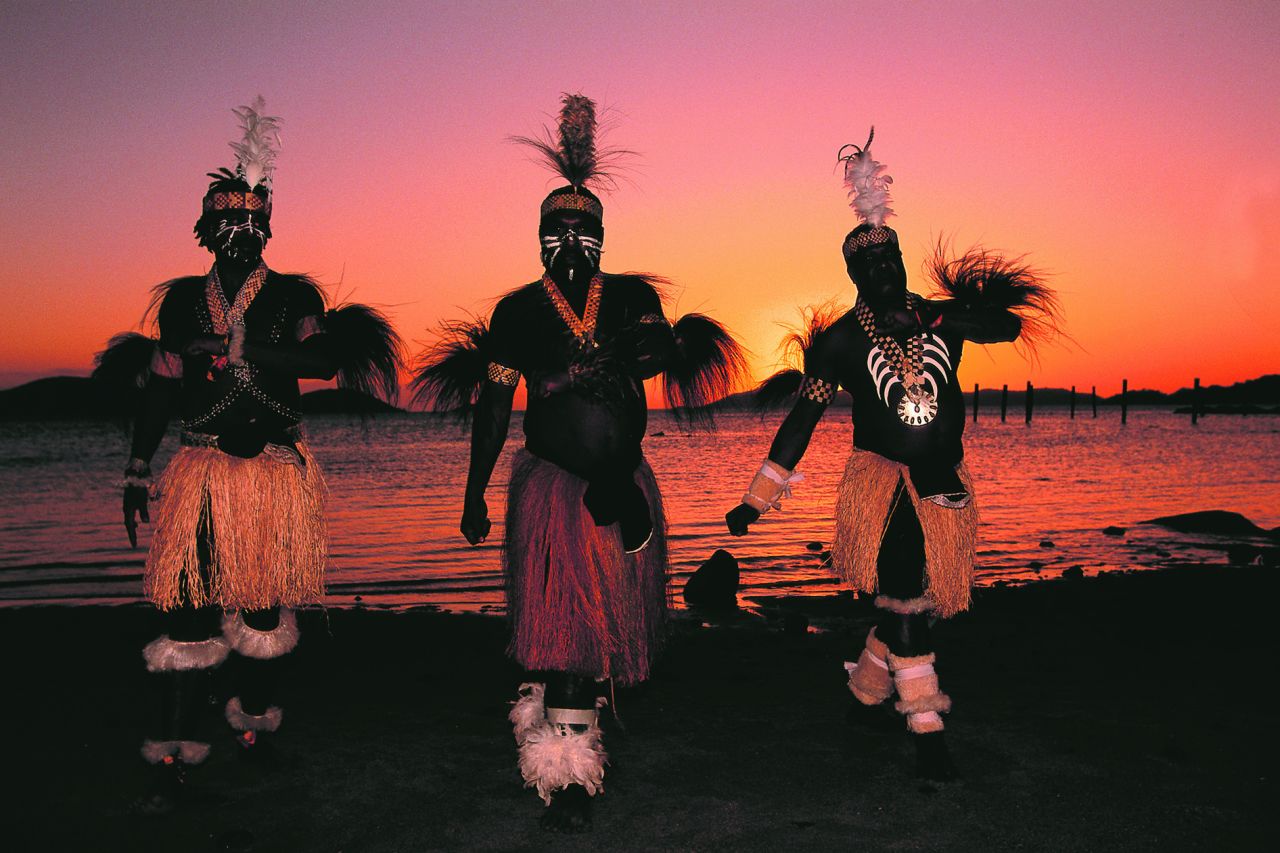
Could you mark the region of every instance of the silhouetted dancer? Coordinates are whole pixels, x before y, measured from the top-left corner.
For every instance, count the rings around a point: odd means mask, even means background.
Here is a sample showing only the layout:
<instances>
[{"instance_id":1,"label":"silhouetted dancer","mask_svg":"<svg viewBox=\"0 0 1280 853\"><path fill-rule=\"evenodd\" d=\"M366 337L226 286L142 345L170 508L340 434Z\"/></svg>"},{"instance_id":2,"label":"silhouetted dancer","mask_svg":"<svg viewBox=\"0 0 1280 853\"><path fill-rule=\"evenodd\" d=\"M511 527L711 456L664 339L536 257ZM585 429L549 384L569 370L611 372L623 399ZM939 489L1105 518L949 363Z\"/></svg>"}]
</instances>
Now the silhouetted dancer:
<instances>
[{"instance_id":1,"label":"silhouetted dancer","mask_svg":"<svg viewBox=\"0 0 1280 853\"><path fill-rule=\"evenodd\" d=\"M502 297L488 324L450 326L447 338L426 354L417 381L419 396L435 408L474 407L472 446L460 531L472 545L483 542L491 530L484 494L506 437L517 383L523 375L529 396L524 420L525 446L513 460L507 503L504 556L508 608L512 631L509 652L532 675L511 712L522 777L547 803L541 823L548 830L574 832L591 825L590 798L602 790L606 755L598 719L598 682L609 679L626 686L645 680L662 639L666 612L666 525L657 483L640 450L648 417L642 381L663 372L668 401L688 414L731 389L743 366L737 343L712 320L691 314L672 326L665 318L655 278L638 274L609 275L599 270L604 237L602 203L589 187L609 186L610 152L597 150L595 104L581 95L564 95L557 140L518 140L533 145L569 184L551 192L542 203L539 231L543 277Z\"/></svg>"},{"instance_id":2,"label":"silhouetted dancer","mask_svg":"<svg viewBox=\"0 0 1280 853\"><path fill-rule=\"evenodd\" d=\"M942 299L928 300L909 292L897 234L882 223L892 212L884 167L870 157L870 138L865 147L846 146L841 151L846 183L861 224L844 239L843 254L858 295L855 307L832 321L817 312L804 354L804 375L779 375L765 384L799 382L798 399L777 432L768 456L739 505L725 516L730 532L738 536L786 495L801 476L795 470L821 417L841 386L853 396L854 447L839 488L832 564L858 590L879 593L874 603L882 612L856 663L847 664L850 688L861 710L878 706L895 695L917 747L917 772L926 779L945 780L956 774L944 741L942 713L950 710L950 699L939 688L930 626L935 619L948 617L969 607L978 515L961 439L965 421L962 394L956 376L965 341L992 344L1055 330L1055 297L1028 266L979 249L948 261L940 244L929 268Z\"/></svg>"},{"instance_id":3,"label":"silhouetted dancer","mask_svg":"<svg viewBox=\"0 0 1280 853\"><path fill-rule=\"evenodd\" d=\"M210 671L237 652L236 693L225 703L225 716L247 757L266 758L283 712L273 701L281 660L299 642L294 607L318 601L323 593L327 556L322 475L302 436L298 378L338 379L341 386L395 397L400 344L382 316L365 306L351 305L328 311L319 285L304 276L275 273L261 259L270 234L271 182L278 145L278 118L266 115L260 98L236 111L245 134L233 144L238 167L213 174L194 233L216 260L207 275L174 279L155 288L157 341L137 334L117 335L99 356L95 378L139 397L123 497L124 525L135 548L138 518L147 523L152 460L174 413L181 413L180 447L156 484L157 518L144 572L144 594L164 613L165 633L142 650L147 667L162 684L162 717L142 748L143 757L157 768L156 789L139 804L145 812L171 809L187 767L203 763L211 747L204 713L210 701Z\"/></svg>"}]
</instances>

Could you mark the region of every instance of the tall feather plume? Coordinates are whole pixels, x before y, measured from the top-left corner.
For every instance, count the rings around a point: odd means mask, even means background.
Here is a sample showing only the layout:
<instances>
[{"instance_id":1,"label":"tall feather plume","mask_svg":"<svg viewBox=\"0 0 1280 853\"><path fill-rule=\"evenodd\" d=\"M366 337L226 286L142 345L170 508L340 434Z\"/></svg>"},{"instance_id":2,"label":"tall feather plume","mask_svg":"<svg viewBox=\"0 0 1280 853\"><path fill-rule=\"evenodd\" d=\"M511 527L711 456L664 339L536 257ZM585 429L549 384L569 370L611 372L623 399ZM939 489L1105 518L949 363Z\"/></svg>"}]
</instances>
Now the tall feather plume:
<instances>
[{"instance_id":1,"label":"tall feather plume","mask_svg":"<svg viewBox=\"0 0 1280 853\"><path fill-rule=\"evenodd\" d=\"M1010 258L976 245L956 257L948 240L939 239L926 263L926 271L934 286L931 297L943 300L939 307L944 311L949 303L971 310L994 309L1005 310L1017 316L1022 324L1017 344L1033 359L1039 345L1064 337L1061 305L1056 293L1045 281L1045 274L1027 263L1024 255Z\"/></svg>"},{"instance_id":2,"label":"tall feather plume","mask_svg":"<svg viewBox=\"0 0 1280 853\"><path fill-rule=\"evenodd\" d=\"M752 408L762 414L790 406L801 387L807 355L817 338L849 310L837 300L833 299L820 304L807 306L801 309L801 322L797 325L781 324L787 330L778 347L781 362L785 366L763 381L752 393Z\"/></svg>"},{"instance_id":3,"label":"tall feather plume","mask_svg":"<svg viewBox=\"0 0 1280 853\"><path fill-rule=\"evenodd\" d=\"M265 115L265 100L259 95L248 105L241 106L232 110L240 121L243 132L242 141L229 143L237 158L236 174L252 189L261 184L270 188L275 167L275 160L281 146L279 133L280 121L278 117Z\"/></svg>"},{"instance_id":4,"label":"tall feather plume","mask_svg":"<svg viewBox=\"0 0 1280 853\"><path fill-rule=\"evenodd\" d=\"M435 412L449 412L464 420L470 417L474 405L487 379L489 330L483 319L473 318L467 321L441 321L437 341L420 354L415 363L411 385L413 402Z\"/></svg>"},{"instance_id":5,"label":"tall feather plume","mask_svg":"<svg viewBox=\"0 0 1280 853\"><path fill-rule=\"evenodd\" d=\"M556 134L544 127L544 138L518 136L510 137L510 141L532 147L538 154L542 162L574 188L611 189L615 186L615 172L618 161L633 152L618 148L602 149L598 147L598 125L595 102L580 94L563 93Z\"/></svg>"},{"instance_id":6,"label":"tall feather plume","mask_svg":"<svg viewBox=\"0 0 1280 853\"><path fill-rule=\"evenodd\" d=\"M714 428L714 418L709 405L734 392L745 383L748 373L745 354L741 346L726 328L710 317L695 313L684 315L674 324L672 330L676 341L678 356L665 370L663 376L663 391L668 405L677 421L693 426Z\"/></svg>"},{"instance_id":7,"label":"tall feather plume","mask_svg":"<svg viewBox=\"0 0 1280 853\"><path fill-rule=\"evenodd\" d=\"M886 174L886 167L871 157L870 148L875 135L872 127L867 143L861 147L851 144L843 146L838 154L838 160L844 163L844 184L847 188L852 207L861 221L872 226L881 226L894 212L890 206L892 200L889 193L889 187L893 181L892 177ZM853 148L853 153L845 155L845 150Z\"/></svg>"}]
</instances>

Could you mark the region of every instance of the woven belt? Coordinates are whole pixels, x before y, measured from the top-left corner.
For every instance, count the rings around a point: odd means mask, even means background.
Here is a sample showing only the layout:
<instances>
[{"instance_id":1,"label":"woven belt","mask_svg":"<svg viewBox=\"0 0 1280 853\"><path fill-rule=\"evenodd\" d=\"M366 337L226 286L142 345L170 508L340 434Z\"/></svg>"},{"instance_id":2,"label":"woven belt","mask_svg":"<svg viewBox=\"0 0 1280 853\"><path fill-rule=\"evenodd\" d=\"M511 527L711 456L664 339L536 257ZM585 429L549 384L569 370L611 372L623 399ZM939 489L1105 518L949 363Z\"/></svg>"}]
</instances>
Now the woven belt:
<instances>
[{"instance_id":1,"label":"woven belt","mask_svg":"<svg viewBox=\"0 0 1280 853\"><path fill-rule=\"evenodd\" d=\"M217 447L219 436L214 434L205 433L182 430L180 434L180 442L181 446L202 447ZM283 430L293 441L302 441L305 437L303 428L301 424L296 424Z\"/></svg>"}]
</instances>

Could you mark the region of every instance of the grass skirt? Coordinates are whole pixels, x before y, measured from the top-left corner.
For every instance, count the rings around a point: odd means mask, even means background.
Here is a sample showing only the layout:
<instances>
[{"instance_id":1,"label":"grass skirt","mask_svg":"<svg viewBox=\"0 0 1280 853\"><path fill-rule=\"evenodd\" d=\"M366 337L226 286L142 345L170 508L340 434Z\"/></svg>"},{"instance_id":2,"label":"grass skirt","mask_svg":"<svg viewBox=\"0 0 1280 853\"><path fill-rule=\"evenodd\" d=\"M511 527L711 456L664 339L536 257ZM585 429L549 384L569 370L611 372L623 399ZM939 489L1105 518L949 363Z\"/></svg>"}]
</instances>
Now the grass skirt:
<instances>
[{"instance_id":1,"label":"grass skirt","mask_svg":"<svg viewBox=\"0 0 1280 853\"><path fill-rule=\"evenodd\" d=\"M904 484L904 492L911 500L924 535L926 585L925 596L932 600L940 616L947 617L967 609L970 604L978 518L976 499L971 499L965 508L948 508L920 498L912 484L907 467L869 451L854 450L849 459L838 492L836 511L836 531L832 554L833 564L842 577L856 589L873 593L877 588L877 559L892 510L893 497L900 479ZM974 488L967 469L962 463L956 471L972 497Z\"/></svg>"},{"instance_id":2,"label":"grass skirt","mask_svg":"<svg viewBox=\"0 0 1280 853\"><path fill-rule=\"evenodd\" d=\"M162 611L182 606L219 606L225 609L258 609L282 605L293 607L318 600L323 595L327 550L323 505L325 489L320 469L302 441L296 445L304 464L289 464L265 452L251 460L229 455L213 447L181 447L159 479L155 527L144 574L144 593Z\"/></svg>"},{"instance_id":3,"label":"grass skirt","mask_svg":"<svg viewBox=\"0 0 1280 853\"><path fill-rule=\"evenodd\" d=\"M666 616L666 525L658 487L648 463L642 461L634 476L649 502L654 531L649 544L637 554L625 554L618 525L597 526L581 502L588 482L522 449L513 461L508 500L504 554L508 608L512 623L512 637L508 651L525 669L568 672L588 677L612 677L623 685L644 682L661 642Z\"/></svg>"}]
</instances>

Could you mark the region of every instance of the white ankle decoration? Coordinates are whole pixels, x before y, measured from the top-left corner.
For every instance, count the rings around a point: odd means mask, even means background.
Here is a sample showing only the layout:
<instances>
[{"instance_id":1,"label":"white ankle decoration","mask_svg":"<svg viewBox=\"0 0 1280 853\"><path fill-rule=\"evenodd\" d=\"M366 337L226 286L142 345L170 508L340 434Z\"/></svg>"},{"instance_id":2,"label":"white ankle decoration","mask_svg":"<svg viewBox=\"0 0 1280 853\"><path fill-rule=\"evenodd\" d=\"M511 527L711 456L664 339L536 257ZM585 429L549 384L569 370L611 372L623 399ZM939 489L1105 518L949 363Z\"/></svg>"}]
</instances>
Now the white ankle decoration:
<instances>
[{"instance_id":1,"label":"white ankle decoration","mask_svg":"<svg viewBox=\"0 0 1280 853\"><path fill-rule=\"evenodd\" d=\"M281 608L279 616L279 623L275 629L268 631L260 631L252 628L243 622L242 613L225 614L222 623L223 634L232 649L246 657L257 659L272 659L283 656L296 648L299 636L295 613L290 609Z\"/></svg>"},{"instance_id":2,"label":"white ankle decoration","mask_svg":"<svg viewBox=\"0 0 1280 853\"><path fill-rule=\"evenodd\" d=\"M520 698L515 702L508 716L513 726L513 731L517 745L523 745L527 733L545 723L544 697L545 687L544 683L524 683L519 686Z\"/></svg>"},{"instance_id":3,"label":"white ankle decoration","mask_svg":"<svg viewBox=\"0 0 1280 853\"><path fill-rule=\"evenodd\" d=\"M545 687L544 683L524 683L519 686L520 697L513 705L509 717L519 749L519 769L527 787L535 787L545 804L550 805L552 793L573 784L582 785L592 797L603 790L603 776L607 755L603 747L597 710L544 708ZM586 731L576 732L570 726L584 726Z\"/></svg>"},{"instance_id":4,"label":"white ankle decoration","mask_svg":"<svg viewBox=\"0 0 1280 853\"><path fill-rule=\"evenodd\" d=\"M219 665L226 660L230 649L228 642L221 635L202 641L175 641L167 635L162 635L145 646L142 652L148 671L152 673L208 669Z\"/></svg>"},{"instance_id":5,"label":"white ankle decoration","mask_svg":"<svg viewBox=\"0 0 1280 853\"><path fill-rule=\"evenodd\" d=\"M580 732L575 731L566 724L553 724L545 721L526 732L519 750L519 766L526 787L535 787L545 804L550 805L552 793L574 784L581 785L592 797L603 790L603 777L607 754L603 748L601 731L597 723L593 722Z\"/></svg>"},{"instance_id":6,"label":"white ankle decoration","mask_svg":"<svg viewBox=\"0 0 1280 853\"><path fill-rule=\"evenodd\" d=\"M279 706L269 706L264 714L258 715L249 714L243 711L239 697L231 697L225 707L225 718L232 728L240 732L254 731L273 732L277 731L282 721L283 711Z\"/></svg>"}]
</instances>

